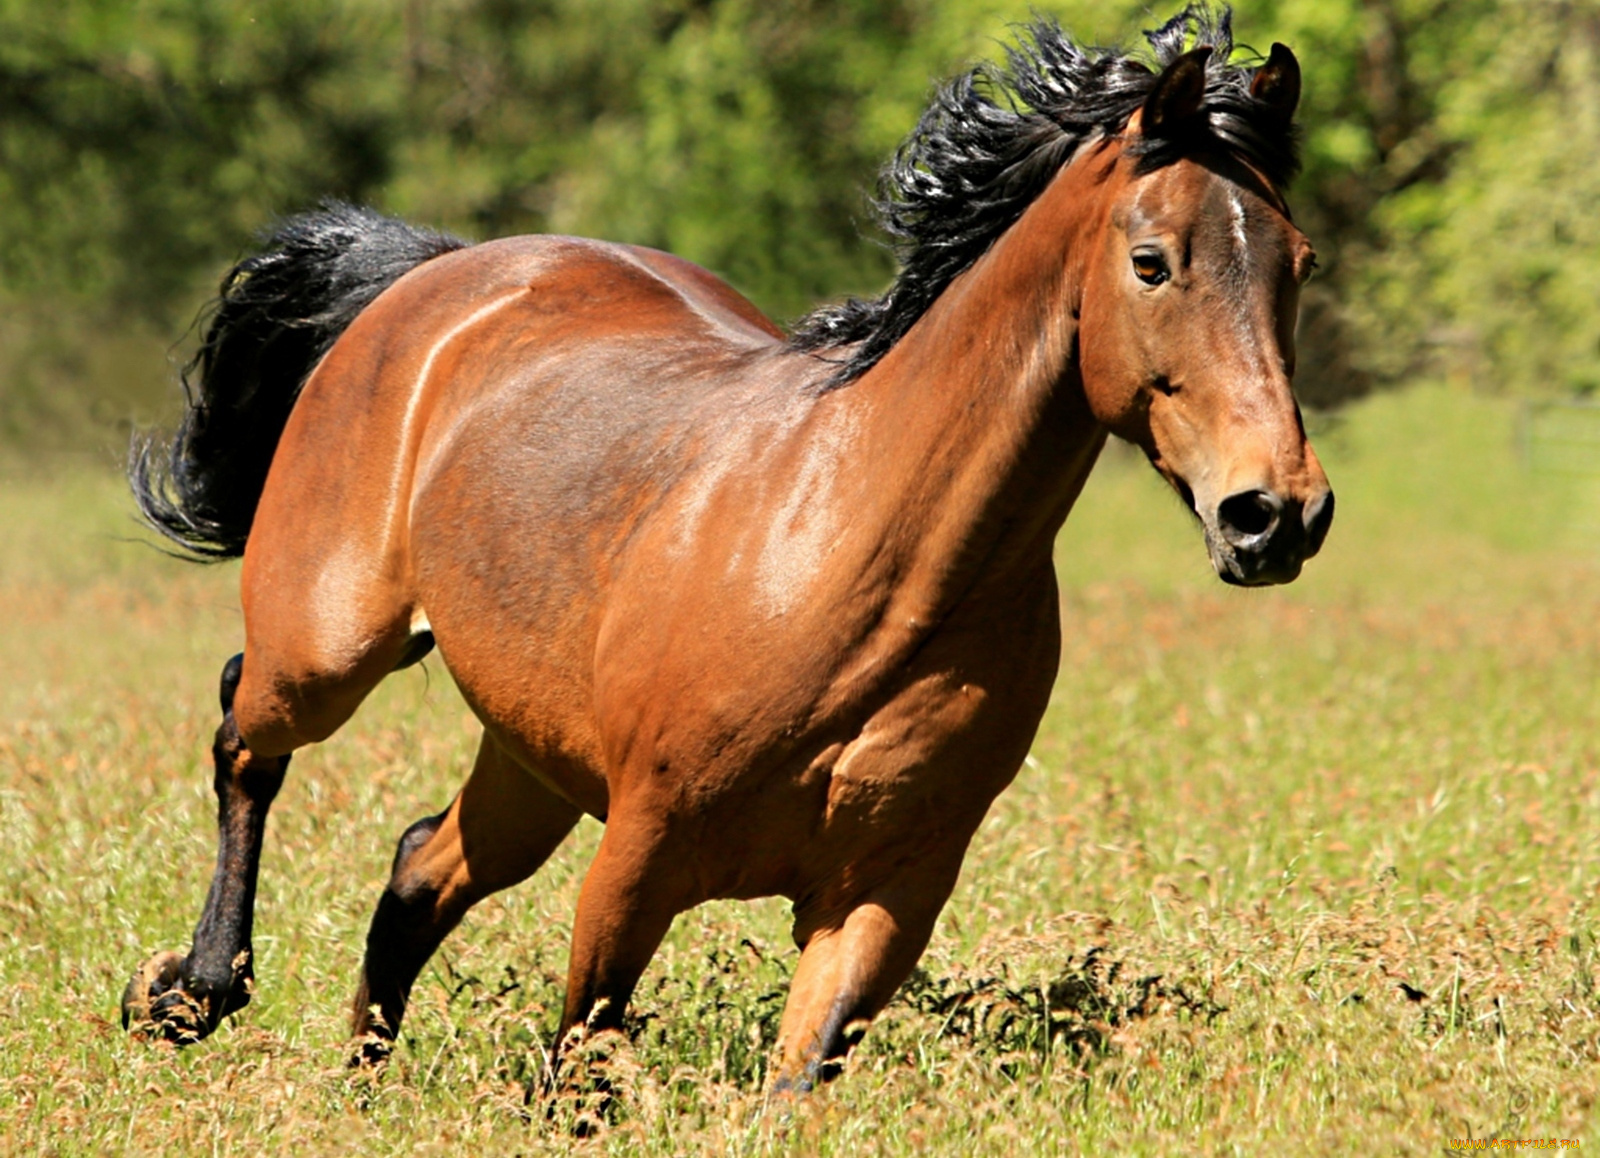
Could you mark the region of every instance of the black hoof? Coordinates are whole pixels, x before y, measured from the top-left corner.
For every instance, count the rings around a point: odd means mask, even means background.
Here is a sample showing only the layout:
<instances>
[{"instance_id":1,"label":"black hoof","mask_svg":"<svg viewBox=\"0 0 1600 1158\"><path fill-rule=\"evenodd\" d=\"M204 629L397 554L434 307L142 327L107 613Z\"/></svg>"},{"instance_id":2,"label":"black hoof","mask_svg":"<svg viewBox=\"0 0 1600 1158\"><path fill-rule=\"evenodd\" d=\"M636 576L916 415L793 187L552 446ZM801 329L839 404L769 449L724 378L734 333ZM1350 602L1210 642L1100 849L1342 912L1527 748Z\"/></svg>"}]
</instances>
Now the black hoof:
<instances>
[{"instance_id":1,"label":"black hoof","mask_svg":"<svg viewBox=\"0 0 1600 1158\"><path fill-rule=\"evenodd\" d=\"M394 1044L392 1040L375 1033L370 1032L357 1040L346 1066L351 1069L380 1069L385 1066L393 1052Z\"/></svg>"},{"instance_id":2,"label":"black hoof","mask_svg":"<svg viewBox=\"0 0 1600 1158\"><path fill-rule=\"evenodd\" d=\"M617 1072L613 1062L619 1047L626 1051L629 1040L624 1030L616 1028L596 1030L589 1026L574 1025L556 1045L541 1078L535 1078L528 1088L525 1104L532 1110L536 1100L542 1101L545 1121L577 1138L596 1138L615 1122L623 1103L623 1091L614 1077Z\"/></svg>"},{"instance_id":3,"label":"black hoof","mask_svg":"<svg viewBox=\"0 0 1600 1158\"><path fill-rule=\"evenodd\" d=\"M183 955L168 951L157 954L143 963L136 969L125 988L121 1001L122 1024L125 1030L132 1029L151 1020L150 1009L152 1001L172 988L180 978Z\"/></svg>"},{"instance_id":4,"label":"black hoof","mask_svg":"<svg viewBox=\"0 0 1600 1158\"><path fill-rule=\"evenodd\" d=\"M121 1000L122 1023L125 1029L138 1034L166 1039L182 1044L199 1039L204 1033L204 1019L198 1006L181 988L184 956L171 950L157 954L140 965L129 980Z\"/></svg>"},{"instance_id":5,"label":"black hoof","mask_svg":"<svg viewBox=\"0 0 1600 1158\"><path fill-rule=\"evenodd\" d=\"M121 1007L123 1027L133 1033L185 1045L199 1041L213 1032L223 1017L247 1005L251 997L246 954L242 952L234 974L225 985L212 987L183 975L185 956L168 950L149 959L135 971L123 993Z\"/></svg>"}]
</instances>

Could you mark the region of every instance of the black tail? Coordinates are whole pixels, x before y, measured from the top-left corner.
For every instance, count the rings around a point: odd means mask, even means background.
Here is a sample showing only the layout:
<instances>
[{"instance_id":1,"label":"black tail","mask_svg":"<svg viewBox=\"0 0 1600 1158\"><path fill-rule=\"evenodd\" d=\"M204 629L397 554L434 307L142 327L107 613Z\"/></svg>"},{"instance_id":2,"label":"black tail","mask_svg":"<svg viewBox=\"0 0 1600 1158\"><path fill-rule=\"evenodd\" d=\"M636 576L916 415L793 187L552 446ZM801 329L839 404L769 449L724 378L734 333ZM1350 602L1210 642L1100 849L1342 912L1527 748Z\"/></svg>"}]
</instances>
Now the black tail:
<instances>
[{"instance_id":1,"label":"black tail","mask_svg":"<svg viewBox=\"0 0 1600 1158\"><path fill-rule=\"evenodd\" d=\"M262 253L238 263L224 278L198 351L182 372L187 409L170 445L156 437L135 437L127 477L146 522L197 561L215 561L242 555L275 449L302 386L315 365L357 315L385 289L416 265L467 245L462 241L346 204L328 201L317 211L287 219L272 232Z\"/></svg>"}]
</instances>

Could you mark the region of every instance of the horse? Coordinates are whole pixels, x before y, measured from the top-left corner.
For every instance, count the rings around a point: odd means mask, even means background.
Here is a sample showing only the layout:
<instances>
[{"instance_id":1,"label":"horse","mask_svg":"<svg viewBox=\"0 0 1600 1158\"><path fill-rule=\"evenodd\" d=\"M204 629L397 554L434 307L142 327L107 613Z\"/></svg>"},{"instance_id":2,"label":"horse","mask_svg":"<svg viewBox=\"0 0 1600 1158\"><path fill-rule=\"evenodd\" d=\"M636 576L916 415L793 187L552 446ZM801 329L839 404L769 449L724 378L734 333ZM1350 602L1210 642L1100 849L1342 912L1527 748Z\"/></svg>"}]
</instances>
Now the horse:
<instances>
[{"instance_id":1,"label":"horse","mask_svg":"<svg viewBox=\"0 0 1600 1158\"><path fill-rule=\"evenodd\" d=\"M1290 582L1328 534L1334 499L1291 392L1297 295L1316 258L1283 199L1295 171L1299 63L1284 45L1235 63L1229 14L1192 7L1150 33L1140 52L1085 49L1044 19L1023 30L1004 65L979 66L940 90L882 177L877 207L901 264L885 294L819 308L787 333L710 272L662 251L567 237L529 235L474 245L337 202L282 223L263 250L229 271L184 384L189 406L171 441L136 441L128 473L144 517L191 557L242 558L243 652L223 667L214 757L219 826L217 866L188 954L160 953L137 969L123 997L123 1024L187 1044L251 1000L253 905L266 816L295 750L331 737L381 679L436 649L483 730L474 765L453 801L405 830L371 923L351 1017L357 1057L379 1062L393 1046L418 971L476 901L530 878L585 814L605 823L577 905L557 1045L621 1026L632 991L676 915L712 898L788 897L799 956L775 1045L771 1088L802 1091L832 1074L923 953L977 826L1024 760L1058 674L1061 627L1052 545L1110 434L1136 444L1198 519L1215 573L1231 585Z\"/></svg>"}]
</instances>

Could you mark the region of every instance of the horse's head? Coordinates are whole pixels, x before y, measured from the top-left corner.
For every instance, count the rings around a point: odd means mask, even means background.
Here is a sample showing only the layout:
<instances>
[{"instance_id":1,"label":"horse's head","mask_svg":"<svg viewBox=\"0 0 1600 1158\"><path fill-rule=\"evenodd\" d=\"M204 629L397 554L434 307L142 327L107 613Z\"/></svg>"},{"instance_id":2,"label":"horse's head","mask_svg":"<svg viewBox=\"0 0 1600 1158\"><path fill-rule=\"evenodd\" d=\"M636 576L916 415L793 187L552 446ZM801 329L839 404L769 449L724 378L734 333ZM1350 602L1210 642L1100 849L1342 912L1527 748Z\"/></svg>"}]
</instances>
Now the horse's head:
<instances>
[{"instance_id":1,"label":"horse's head","mask_svg":"<svg viewBox=\"0 0 1600 1158\"><path fill-rule=\"evenodd\" d=\"M1197 124L1204 109L1208 48L1176 58L1162 73L1126 131L1102 242L1087 259L1080 319L1080 369L1090 405L1100 422L1141 448L1202 521L1216 573L1228 583L1256 585L1291 581L1320 547L1332 521L1334 496L1305 432L1291 389L1299 288L1314 266L1312 246L1295 226L1272 183ZM1251 96L1288 128L1300 91L1299 67L1289 50L1277 44L1251 85Z\"/></svg>"}]
</instances>

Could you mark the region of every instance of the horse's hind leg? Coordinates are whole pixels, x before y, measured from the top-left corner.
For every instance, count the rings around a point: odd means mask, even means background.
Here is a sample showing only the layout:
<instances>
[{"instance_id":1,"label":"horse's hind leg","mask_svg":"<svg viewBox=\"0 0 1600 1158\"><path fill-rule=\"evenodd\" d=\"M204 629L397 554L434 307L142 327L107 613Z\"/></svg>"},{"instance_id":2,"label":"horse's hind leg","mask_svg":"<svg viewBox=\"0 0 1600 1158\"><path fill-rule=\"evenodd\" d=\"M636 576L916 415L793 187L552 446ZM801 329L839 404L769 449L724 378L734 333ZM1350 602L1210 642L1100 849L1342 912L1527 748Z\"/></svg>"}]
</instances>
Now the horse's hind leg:
<instances>
[{"instance_id":1,"label":"horse's hind leg","mask_svg":"<svg viewBox=\"0 0 1600 1158\"><path fill-rule=\"evenodd\" d=\"M397 1034L413 983L430 956L473 904L493 893L519 883L538 869L572 829L581 814L577 808L548 790L485 735L469 780L445 812L416 822L401 836L388 886L381 897L369 931L361 979L354 1003L352 1030L362 1040L358 1061L381 1061Z\"/></svg>"},{"instance_id":2,"label":"horse's hind leg","mask_svg":"<svg viewBox=\"0 0 1600 1158\"><path fill-rule=\"evenodd\" d=\"M218 856L213 878L189 954L161 953L142 965L126 987L122 1002L124 1027L150 1029L174 1042L187 1043L209 1035L227 1015L249 1003L253 978L252 926L257 877L267 814L295 749L325 738L350 716L368 692L411 651L412 642L403 627L380 639L338 675L318 676L310 666L270 647L273 635L296 637L280 620L272 623L279 631L250 633L247 614L247 651L224 666L220 692L223 716L213 747L219 830Z\"/></svg>"},{"instance_id":3,"label":"horse's hind leg","mask_svg":"<svg viewBox=\"0 0 1600 1158\"><path fill-rule=\"evenodd\" d=\"M144 964L130 980L121 1002L124 1027L147 1023L166 1038L181 1043L195 1041L213 1031L223 1018L249 1002L253 974L251 939L258 868L267 813L285 775L290 756L258 757L244 745L232 712L243 656L235 656L223 669L220 692L223 719L212 745L218 803L219 849L214 875L189 955L163 952Z\"/></svg>"}]
</instances>

